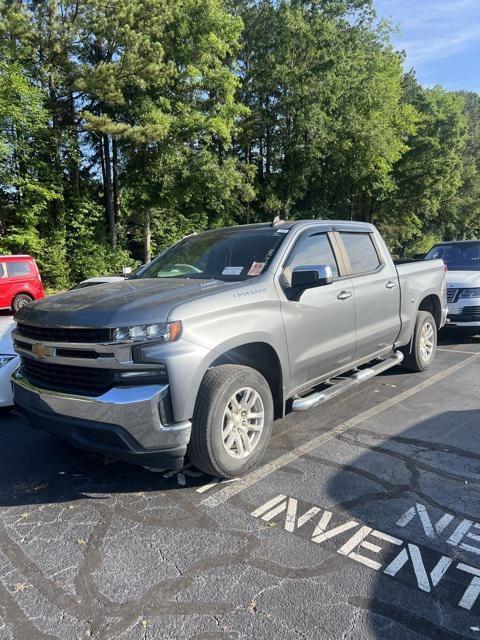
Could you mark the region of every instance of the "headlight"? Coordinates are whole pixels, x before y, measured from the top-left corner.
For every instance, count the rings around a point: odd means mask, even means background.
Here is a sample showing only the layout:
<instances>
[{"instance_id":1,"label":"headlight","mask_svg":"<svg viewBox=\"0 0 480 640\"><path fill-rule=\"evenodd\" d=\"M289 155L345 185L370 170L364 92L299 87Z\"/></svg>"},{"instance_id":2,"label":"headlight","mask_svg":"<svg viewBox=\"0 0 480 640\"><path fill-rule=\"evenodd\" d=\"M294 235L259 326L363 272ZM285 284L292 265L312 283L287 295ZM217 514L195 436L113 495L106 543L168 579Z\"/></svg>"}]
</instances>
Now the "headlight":
<instances>
[{"instance_id":1,"label":"headlight","mask_svg":"<svg viewBox=\"0 0 480 640\"><path fill-rule=\"evenodd\" d=\"M462 298L480 298L480 287L474 287L476 288L471 288L463 289L459 297Z\"/></svg>"},{"instance_id":2,"label":"headlight","mask_svg":"<svg viewBox=\"0 0 480 640\"><path fill-rule=\"evenodd\" d=\"M174 322L116 328L113 333L113 339L120 342L125 341L152 340L163 342L168 342L173 341L179 338L182 330L182 325L179 320Z\"/></svg>"},{"instance_id":3,"label":"headlight","mask_svg":"<svg viewBox=\"0 0 480 640\"><path fill-rule=\"evenodd\" d=\"M7 364L15 358L17 356L11 355L0 355L0 368L1 368Z\"/></svg>"}]
</instances>

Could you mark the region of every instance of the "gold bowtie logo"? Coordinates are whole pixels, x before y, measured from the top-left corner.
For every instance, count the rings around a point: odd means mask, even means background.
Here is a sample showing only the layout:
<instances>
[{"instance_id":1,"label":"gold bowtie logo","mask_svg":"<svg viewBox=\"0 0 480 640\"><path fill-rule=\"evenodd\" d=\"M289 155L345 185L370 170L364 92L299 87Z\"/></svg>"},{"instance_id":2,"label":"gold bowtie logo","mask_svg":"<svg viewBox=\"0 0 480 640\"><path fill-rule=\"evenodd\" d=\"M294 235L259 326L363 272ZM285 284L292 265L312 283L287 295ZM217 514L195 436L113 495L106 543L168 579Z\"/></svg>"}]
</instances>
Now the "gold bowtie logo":
<instances>
[{"instance_id":1,"label":"gold bowtie logo","mask_svg":"<svg viewBox=\"0 0 480 640\"><path fill-rule=\"evenodd\" d=\"M32 354L38 357L42 358L49 357L53 357L55 353L55 349L41 343L34 343L32 346Z\"/></svg>"}]
</instances>

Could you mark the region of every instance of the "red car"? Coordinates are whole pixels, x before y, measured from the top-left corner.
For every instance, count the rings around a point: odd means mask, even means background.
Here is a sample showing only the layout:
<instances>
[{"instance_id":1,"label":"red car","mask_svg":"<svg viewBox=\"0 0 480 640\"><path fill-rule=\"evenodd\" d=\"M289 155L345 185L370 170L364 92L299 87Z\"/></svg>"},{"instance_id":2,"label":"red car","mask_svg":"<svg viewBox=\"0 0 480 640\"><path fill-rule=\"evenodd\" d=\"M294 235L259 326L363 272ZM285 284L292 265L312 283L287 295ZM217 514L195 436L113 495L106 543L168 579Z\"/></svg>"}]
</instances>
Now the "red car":
<instances>
[{"instance_id":1,"label":"red car","mask_svg":"<svg viewBox=\"0 0 480 640\"><path fill-rule=\"evenodd\" d=\"M34 259L30 256L24 255L12 255L8 256L0 256L0 309L5 308L10 308L15 312L33 300L43 298L45 295L42 284L40 274Z\"/></svg>"}]
</instances>

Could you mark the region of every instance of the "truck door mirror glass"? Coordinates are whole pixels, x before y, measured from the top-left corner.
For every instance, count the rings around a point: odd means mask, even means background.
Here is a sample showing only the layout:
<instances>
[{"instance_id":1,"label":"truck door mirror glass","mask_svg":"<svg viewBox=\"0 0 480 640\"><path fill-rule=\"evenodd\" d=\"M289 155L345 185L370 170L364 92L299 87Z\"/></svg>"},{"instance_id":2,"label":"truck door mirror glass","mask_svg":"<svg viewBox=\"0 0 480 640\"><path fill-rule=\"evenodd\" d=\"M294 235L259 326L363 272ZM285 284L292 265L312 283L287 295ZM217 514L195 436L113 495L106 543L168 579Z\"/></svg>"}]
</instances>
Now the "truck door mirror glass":
<instances>
[{"instance_id":1,"label":"truck door mirror glass","mask_svg":"<svg viewBox=\"0 0 480 640\"><path fill-rule=\"evenodd\" d=\"M321 265L317 266L300 266L295 268L292 273L291 287L305 289L323 286L333 283L333 275L331 267L328 265Z\"/></svg>"}]
</instances>

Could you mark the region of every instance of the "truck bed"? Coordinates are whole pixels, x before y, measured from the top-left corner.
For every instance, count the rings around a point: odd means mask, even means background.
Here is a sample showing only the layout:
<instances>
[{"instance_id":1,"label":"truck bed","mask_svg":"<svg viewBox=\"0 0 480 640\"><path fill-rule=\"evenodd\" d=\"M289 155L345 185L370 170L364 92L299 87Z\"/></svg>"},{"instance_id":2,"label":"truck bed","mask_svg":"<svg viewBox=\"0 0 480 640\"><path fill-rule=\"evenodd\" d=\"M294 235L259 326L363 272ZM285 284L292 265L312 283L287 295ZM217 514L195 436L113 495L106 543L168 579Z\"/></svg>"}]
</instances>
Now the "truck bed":
<instances>
[{"instance_id":1,"label":"truck bed","mask_svg":"<svg viewBox=\"0 0 480 640\"><path fill-rule=\"evenodd\" d=\"M439 291L443 291L446 296L446 281L444 264L442 260L433 260L429 261L417 260L411 260L407 261L396 261L395 264L399 281L401 294L400 309L400 313L402 325L401 329L400 340L405 335L411 335L416 316L412 311L413 308L418 308L419 303L425 296L438 294ZM437 316L438 329L443 326L445 319L441 313L440 322Z\"/></svg>"}]
</instances>

